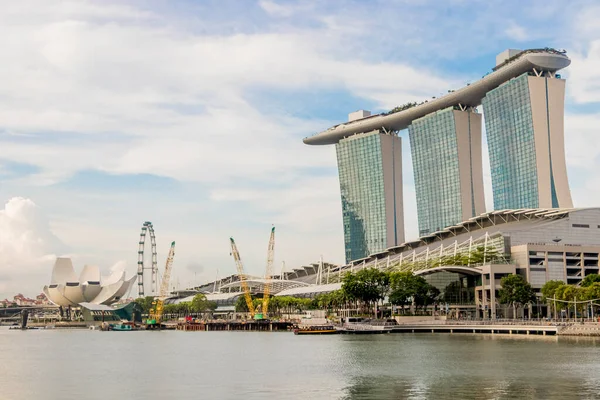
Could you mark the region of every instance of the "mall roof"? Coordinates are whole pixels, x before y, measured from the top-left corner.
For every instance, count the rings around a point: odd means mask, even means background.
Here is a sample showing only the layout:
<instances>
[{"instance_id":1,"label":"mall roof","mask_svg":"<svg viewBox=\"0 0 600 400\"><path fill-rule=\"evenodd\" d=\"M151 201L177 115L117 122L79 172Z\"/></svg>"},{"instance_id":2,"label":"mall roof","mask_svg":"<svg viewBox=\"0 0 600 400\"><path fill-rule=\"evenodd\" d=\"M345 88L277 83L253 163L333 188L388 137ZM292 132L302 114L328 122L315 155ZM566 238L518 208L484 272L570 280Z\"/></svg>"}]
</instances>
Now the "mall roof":
<instances>
[{"instance_id":1,"label":"mall roof","mask_svg":"<svg viewBox=\"0 0 600 400\"><path fill-rule=\"evenodd\" d=\"M318 285L313 285L305 287L298 287L284 290L274 296L295 296L304 294L317 293L326 293L341 289L342 283L334 283L330 284Z\"/></svg>"},{"instance_id":2,"label":"mall roof","mask_svg":"<svg viewBox=\"0 0 600 400\"><path fill-rule=\"evenodd\" d=\"M480 230L490 226L494 226L507 223L526 220L552 220L566 217L570 213L576 211L585 210L585 208L554 208L550 209L525 209L499 210L487 212L460 223L422 237L414 241L404 243L398 246L392 247L383 252L379 252L358 260L353 260L351 263L355 265L370 259L387 257L390 253L395 254L414 249L439 241L465 233Z\"/></svg>"},{"instance_id":3,"label":"mall roof","mask_svg":"<svg viewBox=\"0 0 600 400\"><path fill-rule=\"evenodd\" d=\"M399 112L378 114L346 123L342 123L309 137L304 138L304 143L311 145L323 145L334 144L344 138L355 134L376 131L395 131L406 129L414 120L443 109L459 105L470 107L478 106L487 93L503 83L534 69L555 72L568 66L571 62L564 52L560 52L549 48L525 50L514 57L497 66L494 71L473 83L449 93L443 96L406 109Z\"/></svg>"}]
</instances>

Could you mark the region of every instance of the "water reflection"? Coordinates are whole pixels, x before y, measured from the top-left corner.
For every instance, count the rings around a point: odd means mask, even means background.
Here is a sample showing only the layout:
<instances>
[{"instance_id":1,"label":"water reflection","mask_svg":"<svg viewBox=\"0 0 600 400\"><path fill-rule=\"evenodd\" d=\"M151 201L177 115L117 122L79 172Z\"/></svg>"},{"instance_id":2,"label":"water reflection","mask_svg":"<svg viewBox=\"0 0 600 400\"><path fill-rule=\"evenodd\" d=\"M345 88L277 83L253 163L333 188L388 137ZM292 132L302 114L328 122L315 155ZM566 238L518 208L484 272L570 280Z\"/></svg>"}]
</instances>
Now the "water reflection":
<instances>
[{"instance_id":1,"label":"water reflection","mask_svg":"<svg viewBox=\"0 0 600 400\"><path fill-rule=\"evenodd\" d=\"M345 388L345 393L343 399L350 400L408 399L471 399L475 400L494 399L562 399L597 398L600 394L600 387L598 383L579 379L570 380L529 382L524 381L525 377L513 380L489 378L484 380L470 379L467 374L458 379L428 380L415 378L387 376L383 377L358 377L353 384Z\"/></svg>"},{"instance_id":2,"label":"water reflection","mask_svg":"<svg viewBox=\"0 0 600 400\"><path fill-rule=\"evenodd\" d=\"M406 335L401 338L392 338L396 343L383 339L388 350L384 358L374 345L373 357L379 361L373 363L361 339L346 341L344 348L349 358L361 358L360 367L344 389L344 399L517 399L525 398L542 399L600 398L600 384L595 373L600 366L599 340L588 338L568 338L497 335Z\"/></svg>"},{"instance_id":3,"label":"water reflection","mask_svg":"<svg viewBox=\"0 0 600 400\"><path fill-rule=\"evenodd\" d=\"M180 399L310 399L507 399L526 398L543 399L600 398L600 340L587 338L570 338L516 335L398 334L367 336L297 336L287 333L201 332L134 332L130 334L86 331L0 331L0 397L17 400L37 398L76 399L136 398L153 399L175 398ZM98 391L98 382L108 382Z\"/></svg>"}]
</instances>

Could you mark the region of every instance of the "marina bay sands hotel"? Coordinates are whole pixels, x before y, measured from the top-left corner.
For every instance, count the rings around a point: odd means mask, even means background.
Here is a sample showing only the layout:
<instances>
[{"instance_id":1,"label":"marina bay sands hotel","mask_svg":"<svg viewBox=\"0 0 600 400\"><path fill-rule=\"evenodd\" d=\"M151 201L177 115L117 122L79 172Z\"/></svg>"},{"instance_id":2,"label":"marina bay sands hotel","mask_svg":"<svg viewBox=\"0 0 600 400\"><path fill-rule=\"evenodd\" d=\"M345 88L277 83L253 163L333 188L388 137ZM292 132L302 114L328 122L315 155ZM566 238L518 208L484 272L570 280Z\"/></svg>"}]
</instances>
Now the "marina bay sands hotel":
<instances>
[{"instance_id":1,"label":"marina bay sands hotel","mask_svg":"<svg viewBox=\"0 0 600 400\"><path fill-rule=\"evenodd\" d=\"M351 113L348 121L304 139L304 143L311 145L336 145L343 216L346 261L356 260L405 242L404 231L401 139L397 132L408 128L416 192L419 235L426 236L462 222L485 212L482 164L482 115L475 109L481 104L483 109L491 170L494 210L552 208L569 208L573 207L567 176L564 145L564 110L565 82L557 72L571 64L565 52L546 48L526 50L507 50L497 56L493 71L477 81L443 96L419 104L411 103L398 107L387 113L372 115L367 111Z\"/></svg>"}]
</instances>

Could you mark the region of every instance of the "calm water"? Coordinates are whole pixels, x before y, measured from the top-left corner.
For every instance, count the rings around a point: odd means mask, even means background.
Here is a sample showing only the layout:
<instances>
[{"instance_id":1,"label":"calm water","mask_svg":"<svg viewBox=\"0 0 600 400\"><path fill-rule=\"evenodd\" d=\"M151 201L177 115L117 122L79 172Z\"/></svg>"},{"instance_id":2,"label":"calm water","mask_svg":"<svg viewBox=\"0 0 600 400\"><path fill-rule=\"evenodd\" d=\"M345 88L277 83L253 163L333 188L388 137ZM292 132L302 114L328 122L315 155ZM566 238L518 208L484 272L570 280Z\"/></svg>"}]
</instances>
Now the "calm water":
<instances>
[{"instance_id":1,"label":"calm water","mask_svg":"<svg viewBox=\"0 0 600 400\"><path fill-rule=\"evenodd\" d=\"M600 341L591 339L567 339L552 337L503 336L432 334L398 334L367 336L297 336L287 333L199 332L115 332L43 330L22 332L0 329L0 399L309 399L501 399L532 398L543 399L600 398Z\"/></svg>"}]
</instances>

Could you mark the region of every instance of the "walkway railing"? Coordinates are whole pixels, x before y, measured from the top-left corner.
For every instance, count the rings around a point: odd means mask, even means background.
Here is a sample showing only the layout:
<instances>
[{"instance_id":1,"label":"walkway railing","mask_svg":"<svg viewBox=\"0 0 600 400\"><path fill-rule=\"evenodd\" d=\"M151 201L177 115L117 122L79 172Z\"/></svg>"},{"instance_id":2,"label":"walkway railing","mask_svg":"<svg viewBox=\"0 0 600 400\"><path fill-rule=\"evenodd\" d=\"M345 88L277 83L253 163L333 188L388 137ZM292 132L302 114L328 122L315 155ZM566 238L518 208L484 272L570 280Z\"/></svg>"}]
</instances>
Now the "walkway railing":
<instances>
[{"instance_id":1,"label":"walkway railing","mask_svg":"<svg viewBox=\"0 0 600 400\"><path fill-rule=\"evenodd\" d=\"M571 319L558 320L536 319L464 319L456 320L426 320L406 322L400 322L399 325L514 325L522 326L526 325L531 326L568 326L577 325L600 326L600 323L595 321L590 320L582 322L581 319L577 320Z\"/></svg>"}]
</instances>

